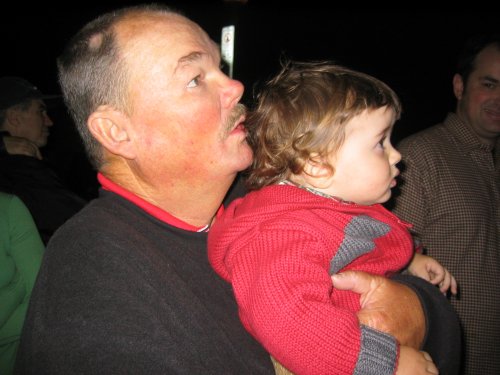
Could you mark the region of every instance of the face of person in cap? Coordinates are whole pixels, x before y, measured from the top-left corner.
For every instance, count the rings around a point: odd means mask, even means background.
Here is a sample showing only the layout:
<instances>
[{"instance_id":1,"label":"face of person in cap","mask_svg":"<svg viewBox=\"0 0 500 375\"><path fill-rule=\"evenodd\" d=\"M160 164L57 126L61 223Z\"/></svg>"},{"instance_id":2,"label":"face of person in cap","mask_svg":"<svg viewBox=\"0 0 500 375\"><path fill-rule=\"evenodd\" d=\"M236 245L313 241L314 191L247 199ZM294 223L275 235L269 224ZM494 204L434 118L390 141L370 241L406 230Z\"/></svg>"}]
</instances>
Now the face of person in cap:
<instances>
[{"instance_id":1,"label":"face of person in cap","mask_svg":"<svg viewBox=\"0 0 500 375\"><path fill-rule=\"evenodd\" d=\"M21 137L33 142L36 146L41 147L46 145L49 132L49 128L54 124L47 113L47 108L44 99L52 98L56 96L45 96L31 83L19 77L2 77L0 80L0 110L2 123L0 129L8 132L12 136Z\"/></svg>"}]
</instances>

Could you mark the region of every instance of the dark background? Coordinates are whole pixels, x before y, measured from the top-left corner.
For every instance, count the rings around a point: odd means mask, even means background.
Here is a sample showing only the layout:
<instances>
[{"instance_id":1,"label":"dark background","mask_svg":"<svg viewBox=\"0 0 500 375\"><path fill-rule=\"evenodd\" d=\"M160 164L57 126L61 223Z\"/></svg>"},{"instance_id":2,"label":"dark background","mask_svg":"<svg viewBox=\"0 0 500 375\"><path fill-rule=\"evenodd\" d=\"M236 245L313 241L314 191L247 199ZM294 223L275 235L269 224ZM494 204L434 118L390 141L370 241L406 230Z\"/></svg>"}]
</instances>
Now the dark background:
<instances>
[{"instance_id":1,"label":"dark background","mask_svg":"<svg viewBox=\"0 0 500 375\"><path fill-rule=\"evenodd\" d=\"M404 111L402 119L397 123L393 137L394 143L405 136L442 120L448 111L455 109L451 83L456 56L465 38L475 33L500 30L500 12L483 7L479 3L471 4L482 10L449 11L370 9L354 3L358 7L338 8L338 2L322 1L301 1L302 5L291 5L287 2L251 0L240 2L218 0L196 1L166 1L167 3L200 24L216 42L220 42L221 27L233 23L236 27L234 78L245 83L246 91L244 101L250 104L254 83L267 79L279 69L280 58L286 57L298 60L332 60L373 75L388 83L401 97ZM45 93L59 93L55 60L71 36L87 22L103 12L139 2L125 1L103 1L99 5L80 2L68 2L62 5L13 3L3 10L0 25L0 37L2 41L1 75L15 75L24 77L34 83ZM92 195L94 186L84 187L94 180L94 172L90 170L72 123L65 113L64 107L61 103L50 111L55 123L44 153L75 188L85 195Z\"/></svg>"}]
</instances>

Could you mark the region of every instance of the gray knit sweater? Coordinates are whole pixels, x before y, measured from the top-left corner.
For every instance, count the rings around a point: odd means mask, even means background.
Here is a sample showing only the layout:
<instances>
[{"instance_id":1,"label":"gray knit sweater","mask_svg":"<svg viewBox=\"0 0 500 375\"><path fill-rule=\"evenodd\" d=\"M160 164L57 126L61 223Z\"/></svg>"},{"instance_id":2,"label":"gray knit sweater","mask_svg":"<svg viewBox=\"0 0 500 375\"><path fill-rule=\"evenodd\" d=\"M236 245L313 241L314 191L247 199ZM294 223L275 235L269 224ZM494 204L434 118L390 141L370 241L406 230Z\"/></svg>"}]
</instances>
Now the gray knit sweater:
<instances>
[{"instance_id":1,"label":"gray knit sweater","mask_svg":"<svg viewBox=\"0 0 500 375\"><path fill-rule=\"evenodd\" d=\"M59 230L50 242L33 294L18 355L17 372L25 374L190 374L274 374L268 354L246 332L239 321L237 310L229 284L219 278L209 265L206 253L206 233L189 232L171 226L149 215L139 207L111 192L103 191L98 199L93 201Z\"/></svg>"}]
</instances>

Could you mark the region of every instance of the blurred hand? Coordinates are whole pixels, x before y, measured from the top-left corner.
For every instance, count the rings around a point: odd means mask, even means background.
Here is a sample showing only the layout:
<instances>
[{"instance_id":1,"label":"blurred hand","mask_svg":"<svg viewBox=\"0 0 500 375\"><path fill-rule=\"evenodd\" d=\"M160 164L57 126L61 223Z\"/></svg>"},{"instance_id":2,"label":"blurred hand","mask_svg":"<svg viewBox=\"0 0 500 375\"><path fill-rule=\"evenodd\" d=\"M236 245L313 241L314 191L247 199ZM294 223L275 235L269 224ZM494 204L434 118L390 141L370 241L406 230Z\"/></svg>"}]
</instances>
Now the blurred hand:
<instances>
[{"instance_id":1,"label":"blurred hand","mask_svg":"<svg viewBox=\"0 0 500 375\"><path fill-rule=\"evenodd\" d=\"M7 153L11 155L25 155L34 157L42 161L42 156L38 147L33 143L25 138L13 136L7 136L3 136L3 140Z\"/></svg>"},{"instance_id":2,"label":"blurred hand","mask_svg":"<svg viewBox=\"0 0 500 375\"><path fill-rule=\"evenodd\" d=\"M340 290L350 290L360 295L361 310L357 314L361 323L373 328L393 335L401 345L409 346L418 350L422 345L425 333L425 316L419 298L409 287L381 276L372 275L359 271L346 271L332 276L333 286Z\"/></svg>"},{"instance_id":3,"label":"blurred hand","mask_svg":"<svg viewBox=\"0 0 500 375\"><path fill-rule=\"evenodd\" d=\"M445 294L449 291L456 296L458 289L457 282L454 276L434 258L421 254L415 253L414 257L408 268L408 272L413 275L424 279L435 285L437 285L442 293Z\"/></svg>"},{"instance_id":4,"label":"blurred hand","mask_svg":"<svg viewBox=\"0 0 500 375\"><path fill-rule=\"evenodd\" d=\"M440 374L437 367L432 360L431 356L426 352L416 350L407 346L400 346L400 352L399 359L397 367L396 375L409 375Z\"/></svg>"}]
</instances>

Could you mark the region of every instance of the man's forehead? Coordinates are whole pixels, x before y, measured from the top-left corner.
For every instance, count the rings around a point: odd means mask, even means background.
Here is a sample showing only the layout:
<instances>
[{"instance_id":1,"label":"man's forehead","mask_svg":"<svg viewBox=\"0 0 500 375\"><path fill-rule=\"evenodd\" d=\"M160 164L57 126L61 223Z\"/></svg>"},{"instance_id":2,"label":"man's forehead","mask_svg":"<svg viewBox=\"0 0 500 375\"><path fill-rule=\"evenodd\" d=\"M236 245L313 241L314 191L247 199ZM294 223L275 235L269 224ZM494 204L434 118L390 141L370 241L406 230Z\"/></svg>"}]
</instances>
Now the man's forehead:
<instances>
[{"instance_id":1,"label":"man's forehead","mask_svg":"<svg viewBox=\"0 0 500 375\"><path fill-rule=\"evenodd\" d=\"M475 62L476 68L479 67L483 68L484 67L496 67L500 66L500 49L493 45L490 45L482 50L477 56Z\"/></svg>"},{"instance_id":2,"label":"man's forehead","mask_svg":"<svg viewBox=\"0 0 500 375\"><path fill-rule=\"evenodd\" d=\"M140 14L132 15L123 19L116 24L116 30L118 35L126 41L136 38L157 38L161 37L167 40L173 40L180 35L192 35L201 38L205 33L198 25L187 18L178 14L172 13L154 13L152 14L148 13L146 14Z\"/></svg>"},{"instance_id":3,"label":"man's forehead","mask_svg":"<svg viewBox=\"0 0 500 375\"><path fill-rule=\"evenodd\" d=\"M41 108L39 107L45 108L46 106L45 101L44 103L43 99L37 98L31 98L25 103L28 104L30 108Z\"/></svg>"},{"instance_id":4,"label":"man's forehead","mask_svg":"<svg viewBox=\"0 0 500 375\"><path fill-rule=\"evenodd\" d=\"M177 61L184 60L189 60L189 56L203 55L219 57L219 50L216 44L199 26L183 16L175 14L163 14L159 15L148 16L136 17L123 21L117 29L117 33L120 39L125 42L125 49L130 51L130 48L142 50L145 53L151 53L154 49L156 53L163 54L172 58Z\"/></svg>"}]
</instances>

